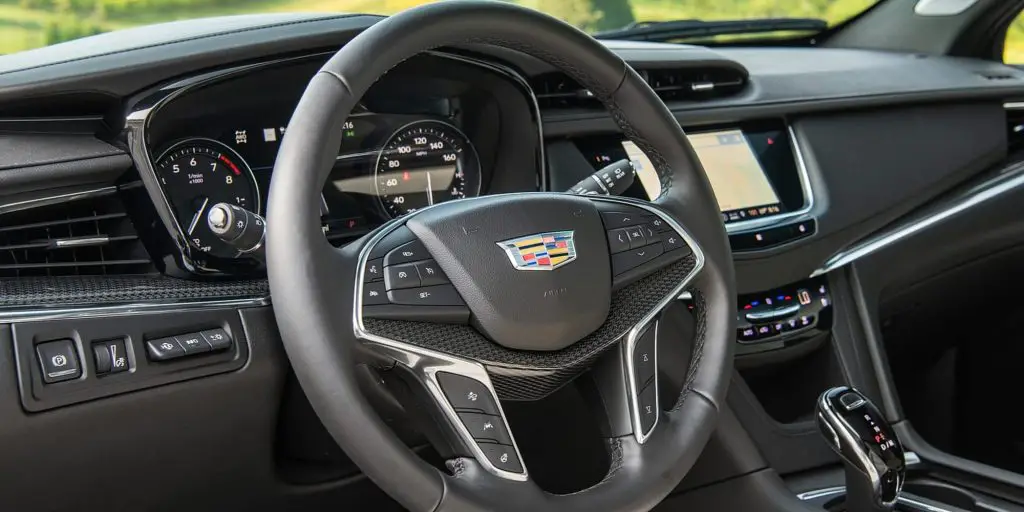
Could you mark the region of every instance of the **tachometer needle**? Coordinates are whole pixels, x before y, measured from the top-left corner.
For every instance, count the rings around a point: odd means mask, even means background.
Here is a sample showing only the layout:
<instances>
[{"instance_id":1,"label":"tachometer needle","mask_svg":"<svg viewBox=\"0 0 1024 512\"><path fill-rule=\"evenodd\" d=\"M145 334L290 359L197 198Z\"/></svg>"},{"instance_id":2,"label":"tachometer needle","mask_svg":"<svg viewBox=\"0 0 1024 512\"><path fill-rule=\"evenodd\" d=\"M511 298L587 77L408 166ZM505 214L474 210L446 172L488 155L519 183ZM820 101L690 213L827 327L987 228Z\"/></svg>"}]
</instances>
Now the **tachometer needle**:
<instances>
[{"instance_id":1,"label":"tachometer needle","mask_svg":"<svg viewBox=\"0 0 1024 512\"><path fill-rule=\"evenodd\" d=\"M189 225L188 232L189 235L192 235L200 220L204 211L208 204L210 198L206 197L201 206L195 214Z\"/></svg>"},{"instance_id":2,"label":"tachometer needle","mask_svg":"<svg viewBox=\"0 0 1024 512\"><path fill-rule=\"evenodd\" d=\"M426 170L427 182L427 191L428 205L432 206L434 203L433 199L432 190L431 174L430 170Z\"/></svg>"}]
</instances>

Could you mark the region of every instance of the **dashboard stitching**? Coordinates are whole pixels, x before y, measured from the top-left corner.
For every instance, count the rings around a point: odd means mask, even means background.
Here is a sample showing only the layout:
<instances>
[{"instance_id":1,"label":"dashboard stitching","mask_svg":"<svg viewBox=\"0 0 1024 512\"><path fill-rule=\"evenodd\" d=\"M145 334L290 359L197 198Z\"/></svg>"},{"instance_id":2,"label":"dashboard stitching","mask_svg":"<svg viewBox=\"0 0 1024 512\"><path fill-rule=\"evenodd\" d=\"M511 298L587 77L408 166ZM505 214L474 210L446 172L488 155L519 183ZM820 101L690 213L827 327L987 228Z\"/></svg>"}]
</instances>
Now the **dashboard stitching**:
<instances>
[{"instance_id":1,"label":"dashboard stitching","mask_svg":"<svg viewBox=\"0 0 1024 512\"><path fill-rule=\"evenodd\" d=\"M136 51L156 48L223 36L256 31L267 29L301 25L305 24L363 16L356 14L344 14L304 20L279 23L202 35L193 37L144 46L98 54L94 54L82 57L49 63L43 65L27 67L4 72L0 72L0 75L11 74L89 60L97 58L129 53Z\"/></svg>"}]
</instances>

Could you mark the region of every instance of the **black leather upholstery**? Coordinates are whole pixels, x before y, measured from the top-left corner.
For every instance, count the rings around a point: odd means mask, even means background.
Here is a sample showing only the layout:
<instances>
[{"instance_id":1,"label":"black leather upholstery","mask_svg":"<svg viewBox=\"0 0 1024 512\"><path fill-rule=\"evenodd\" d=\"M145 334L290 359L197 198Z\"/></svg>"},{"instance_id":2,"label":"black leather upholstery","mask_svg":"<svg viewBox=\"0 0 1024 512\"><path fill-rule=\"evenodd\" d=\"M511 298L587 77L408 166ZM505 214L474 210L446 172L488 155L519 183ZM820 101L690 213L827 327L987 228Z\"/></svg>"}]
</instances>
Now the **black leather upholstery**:
<instances>
[{"instance_id":1,"label":"black leather upholstery","mask_svg":"<svg viewBox=\"0 0 1024 512\"><path fill-rule=\"evenodd\" d=\"M731 375L734 332L735 288L731 255L712 189L690 145L670 112L639 76L620 59L591 37L553 18L509 4L497 2L443 2L414 9L376 24L345 46L313 78L295 112L281 146L273 176L268 211L268 268L275 310L289 357L305 392L331 434L365 473L406 507L413 510L647 510L661 501L687 473L710 436ZM607 105L623 131L649 155L663 181L663 194L655 203L676 217L689 230L706 255L705 266L694 285L701 304L696 347L687 384L675 406L663 418L646 444L640 446L632 436L609 439L614 464L606 478L592 488L571 495L555 496L544 492L531 482L505 481L486 472L473 458L450 461L451 475L444 475L423 463L381 423L359 392L354 379L358 342L353 335L354 263L362 241L335 252L326 242L319 227L318 197L340 142L342 121L377 78L402 61L427 49L470 42L493 44L522 51L558 66L593 92Z\"/></svg>"}]
</instances>

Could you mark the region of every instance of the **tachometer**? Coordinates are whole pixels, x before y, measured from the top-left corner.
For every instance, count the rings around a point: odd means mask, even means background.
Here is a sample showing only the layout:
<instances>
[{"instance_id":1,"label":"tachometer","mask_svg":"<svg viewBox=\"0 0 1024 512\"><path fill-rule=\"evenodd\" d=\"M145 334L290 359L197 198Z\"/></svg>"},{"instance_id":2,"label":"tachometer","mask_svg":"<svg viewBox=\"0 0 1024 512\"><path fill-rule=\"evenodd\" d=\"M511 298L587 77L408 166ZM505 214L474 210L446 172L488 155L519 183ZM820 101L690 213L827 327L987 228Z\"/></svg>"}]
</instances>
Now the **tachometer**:
<instances>
[{"instance_id":1,"label":"tachometer","mask_svg":"<svg viewBox=\"0 0 1024 512\"><path fill-rule=\"evenodd\" d=\"M215 256L232 257L237 255L237 251L222 241L211 232L206 221L207 208L221 202L232 203L254 212L260 212L260 199L253 172L240 156L228 147L217 141L206 139L190 139L172 146L156 162L156 172L179 225L189 244L199 251Z\"/></svg>"},{"instance_id":2,"label":"tachometer","mask_svg":"<svg viewBox=\"0 0 1024 512\"><path fill-rule=\"evenodd\" d=\"M378 158L375 173L376 191L383 207L391 216L397 217L427 206L450 200L476 196L480 193L481 179L480 166L475 149L465 135L452 125L438 121L427 120L411 123L396 131L386 142Z\"/></svg>"}]
</instances>

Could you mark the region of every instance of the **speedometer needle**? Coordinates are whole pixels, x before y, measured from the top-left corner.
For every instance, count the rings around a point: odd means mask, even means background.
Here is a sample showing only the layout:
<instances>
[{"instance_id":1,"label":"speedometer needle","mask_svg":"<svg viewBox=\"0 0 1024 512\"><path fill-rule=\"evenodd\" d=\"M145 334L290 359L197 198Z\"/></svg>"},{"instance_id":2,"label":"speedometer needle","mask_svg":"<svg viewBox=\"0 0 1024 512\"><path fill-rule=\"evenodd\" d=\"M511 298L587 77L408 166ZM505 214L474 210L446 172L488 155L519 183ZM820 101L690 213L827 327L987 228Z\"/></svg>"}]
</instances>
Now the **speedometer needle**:
<instances>
[{"instance_id":1,"label":"speedometer needle","mask_svg":"<svg viewBox=\"0 0 1024 512\"><path fill-rule=\"evenodd\" d=\"M428 206L432 206L434 202L433 199L432 192L431 173L429 169L426 171L427 183L427 190Z\"/></svg>"},{"instance_id":2,"label":"speedometer needle","mask_svg":"<svg viewBox=\"0 0 1024 512\"><path fill-rule=\"evenodd\" d=\"M209 201L209 197L206 197L203 202L201 206L195 214L189 226L188 230L188 234L192 235L201 218L204 211Z\"/></svg>"}]
</instances>

